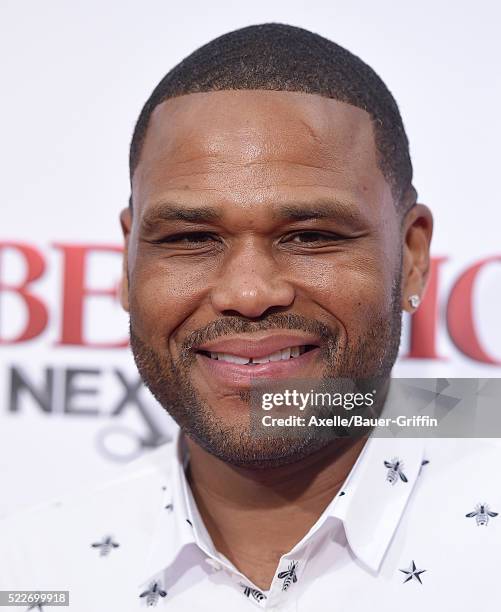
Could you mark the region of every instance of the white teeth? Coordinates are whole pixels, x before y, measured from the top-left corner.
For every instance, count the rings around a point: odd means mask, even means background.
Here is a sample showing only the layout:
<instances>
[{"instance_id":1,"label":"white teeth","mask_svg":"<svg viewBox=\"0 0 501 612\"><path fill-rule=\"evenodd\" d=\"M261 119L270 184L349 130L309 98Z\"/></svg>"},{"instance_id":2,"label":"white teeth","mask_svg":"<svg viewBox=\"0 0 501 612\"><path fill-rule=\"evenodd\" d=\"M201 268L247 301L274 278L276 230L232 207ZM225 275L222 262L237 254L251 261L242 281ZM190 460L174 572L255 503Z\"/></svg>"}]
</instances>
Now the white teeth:
<instances>
[{"instance_id":1,"label":"white teeth","mask_svg":"<svg viewBox=\"0 0 501 612\"><path fill-rule=\"evenodd\" d=\"M243 365L249 363L249 359L247 358L234 355L221 353L217 353L218 357L218 359L232 363Z\"/></svg>"},{"instance_id":2,"label":"white teeth","mask_svg":"<svg viewBox=\"0 0 501 612\"><path fill-rule=\"evenodd\" d=\"M306 350L306 346L295 346L293 347L288 347L266 356L258 358L253 358L251 359L234 355L216 352L210 352L211 359L227 361L227 362L234 363L241 365L245 365L251 363L256 364L260 364L279 361L297 357L304 353Z\"/></svg>"},{"instance_id":3,"label":"white teeth","mask_svg":"<svg viewBox=\"0 0 501 612\"><path fill-rule=\"evenodd\" d=\"M258 364L262 364L267 363L270 361L270 356L263 356L265 357L256 358L252 358L252 363Z\"/></svg>"},{"instance_id":4,"label":"white teeth","mask_svg":"<svg viewBox=\"0 0 501 612\"><path fill-rule=\"evenodd\" d=\"M290 357L291 356L283 357L282 355L283 351L281 350L269 355L259 358L252 358L252 363L259 364L271 362L279 361L283 359L289 359ZM289 349L285 349L285 351L289 351Z\"/></svg>"},{"instance_id":5,"label":"white teeth","mask_svg":"<svg viewBox=\"0 0 501 612\"><path fill-rule=\"evenodd\" d=\"M281 350L281 359L288 359L291 357L291 353L293 349L290 347Z\"/></svg>"}]
</instances>

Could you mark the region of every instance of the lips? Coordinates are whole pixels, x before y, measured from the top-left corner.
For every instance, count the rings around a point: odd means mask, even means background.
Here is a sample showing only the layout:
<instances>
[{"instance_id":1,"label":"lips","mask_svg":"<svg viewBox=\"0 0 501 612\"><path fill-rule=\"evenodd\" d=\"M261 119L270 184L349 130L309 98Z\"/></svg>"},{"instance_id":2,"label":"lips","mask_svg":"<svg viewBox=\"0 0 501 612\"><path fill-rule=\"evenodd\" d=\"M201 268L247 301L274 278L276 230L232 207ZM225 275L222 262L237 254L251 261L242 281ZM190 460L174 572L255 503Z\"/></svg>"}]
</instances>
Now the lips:
<instances>
[{"instance_id":1,"label":"lips","mask_svg":"<svg viewBox=\"0 0 501 612\"><path fill-rule=\"evenodd\" d=\"M226 338L221 338L216 341L203 344L196 350L198 363L211 383L221 384L232 387L248 387L252 380L285 378L306 376L314 372L310 370L320 354L320 342L317 337L300 333L279 333L260 337L255 335Z\"/></svg>"},{"instance_id":2,"label":"lips","mask_svg":"<svg viewBox=\"0 0 501 612\"><path fill-rule=\"evenodd\" d=\"M270 362L285 361L299 357L302 354L313 348L310 344L305 346L296 346L284 348L271 354L260 357L247 357L220 352L216 352L204 353L212 359L242 365L253 365L266 363Z\"/></svg>"},{"instance_id":3,"label":"lips","mask_svg":"<svg viewBox=\"0 0 501 612\"><path fill-rule=\"evenodd\" d=\"M233 356L255 361L257 359L270 357L275 355L274 360L279 360L278 355L279 352L286 351L299 348L300 353L306 352L303 348L317 347L321 345L318 337L309 334L277 333L259 337L256 335L251 336L227 337L203 344L198 347L197 352L201 352L209 355L214 354L220 354Z\"/></svg>"}]
</instances>

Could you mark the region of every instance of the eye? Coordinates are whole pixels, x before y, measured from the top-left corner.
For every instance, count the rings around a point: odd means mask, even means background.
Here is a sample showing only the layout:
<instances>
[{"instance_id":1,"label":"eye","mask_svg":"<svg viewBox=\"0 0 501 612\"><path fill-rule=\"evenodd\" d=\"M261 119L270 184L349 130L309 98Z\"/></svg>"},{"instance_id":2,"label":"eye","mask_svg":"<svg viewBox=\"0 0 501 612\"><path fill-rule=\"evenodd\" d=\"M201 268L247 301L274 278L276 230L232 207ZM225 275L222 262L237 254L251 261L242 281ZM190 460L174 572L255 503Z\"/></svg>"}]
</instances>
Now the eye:
<instances>
[{"instance_id":1,"label":"eye","mask_svg":"<svg viewBox=\"0 0 501 612\"><path fill-rule=\"evenodd\" d=\"M219 241L217 237L207 232L186 232L164 237L153 242L156 244L173 244L183 246L198 246L213 242Z\"/></svg>"},{"instance_id":2,"label":"eye","mask_svg":"<svg viewBox=\"0 0 501 612\"><path fill-rule=\"evenodd\" d=\"M296 244L313 244L318 245L322 243L334 242L345 239L343 237L337 234L329 232L311 231L304 231L289 236L287 241Z\"/></svg>"}]
</instances>

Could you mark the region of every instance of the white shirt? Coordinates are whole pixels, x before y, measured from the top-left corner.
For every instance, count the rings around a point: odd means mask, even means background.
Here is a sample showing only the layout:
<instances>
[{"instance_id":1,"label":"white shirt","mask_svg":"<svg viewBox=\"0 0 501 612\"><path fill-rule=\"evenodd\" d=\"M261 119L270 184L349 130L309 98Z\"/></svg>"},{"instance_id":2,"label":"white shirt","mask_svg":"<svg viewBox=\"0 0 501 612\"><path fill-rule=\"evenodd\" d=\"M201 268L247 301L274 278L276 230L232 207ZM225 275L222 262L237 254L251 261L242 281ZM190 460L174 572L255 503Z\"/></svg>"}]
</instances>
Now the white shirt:
<instances>
[{"instance_id":1,"label":"white shirt","mask_svg":"<svg viewBox=\"0 0 501 612\"><path fill-rule=\"evenodd\" d=\"M216 551L200 517L184 475L182 435L175 442L160 447L125 467L121 476L108 483L4 520L0 527L0 590L69 590L71 612L135 612L149 606L174 612L250 612L257 609L307 612L322 610L367 612L371 610L393 612L483 610L498 605L501 556L501 448L496 440L444 439L437 440L370 438L340 491L308 533L279 563L270 590L263 592ZM399 471L387 467L400 460ZM4 609L18 611L28 608L13 607Z\"/></svg>"}]
</instances>

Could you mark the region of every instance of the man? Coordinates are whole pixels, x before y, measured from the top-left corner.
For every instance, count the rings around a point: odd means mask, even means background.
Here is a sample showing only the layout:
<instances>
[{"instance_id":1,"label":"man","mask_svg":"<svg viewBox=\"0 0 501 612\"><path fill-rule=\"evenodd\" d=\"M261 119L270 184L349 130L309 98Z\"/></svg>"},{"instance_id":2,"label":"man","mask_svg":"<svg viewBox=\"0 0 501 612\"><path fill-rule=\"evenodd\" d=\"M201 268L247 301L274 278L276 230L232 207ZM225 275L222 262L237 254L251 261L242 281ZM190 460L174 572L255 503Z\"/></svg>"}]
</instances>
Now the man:
<instances>
[{"instance_id":1,"label":"man","mask_svg":"<svg viewBox=\"0 0 501 612\"><path fill-rule=\"evenodd\" d=\"M2 589L68 589L72 611L138 610L149 605L168 610L252 610L252 606L272 610L483 610L481 589L492 589L494 555L499 554L501 496L493 473L499 458L494 446L413 439L320 436L315 434L259 436L253 427L251 394L257 383L377 377L385 390L399 346L402 310L413 312L422 296L428 275L432 219L430 211L416 200L407 140L396 102L374 71L345 49L304 29L268 23L231 32L202 47L168 73L145 104L135 128L130 152L131 200L121 215L125 244L122 303L130 315L131 347L143 381L181 427L175 443L163 446L130 465L115 481L37 511L36 516L5 521Z\"/></svg>"}]
</instances>

